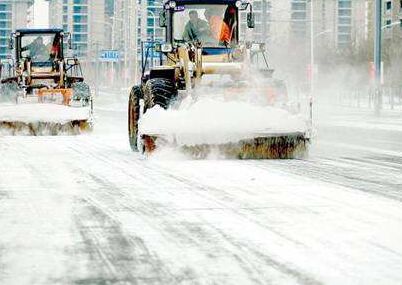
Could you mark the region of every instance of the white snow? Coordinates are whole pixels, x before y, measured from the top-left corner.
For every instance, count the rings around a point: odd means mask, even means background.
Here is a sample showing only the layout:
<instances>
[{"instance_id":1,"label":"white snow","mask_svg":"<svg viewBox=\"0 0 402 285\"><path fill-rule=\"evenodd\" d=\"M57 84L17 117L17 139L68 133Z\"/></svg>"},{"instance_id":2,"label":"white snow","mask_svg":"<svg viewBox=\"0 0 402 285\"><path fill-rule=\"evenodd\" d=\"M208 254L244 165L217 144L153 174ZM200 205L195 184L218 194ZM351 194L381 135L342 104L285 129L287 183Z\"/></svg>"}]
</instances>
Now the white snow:
<instances>
[{"instance_id":1,"label":"white snow","mask_svg":"<svg viewBox=\"0 0 402 285\"><path fill-rule=\"evenodd\" d=\"M90 107L71 107L62 105L41 103L31 103L27 104L0 104L0 121L7 122L22 122L26 123L41 122L45 122L66 123L72 120L86 120L90 118Z\"/></svg>"},{"instance_id":2,"label":"white snow","mask_svg":"<svg viewBox=\"0 0 402 285\"><path fill-rule=\"evenodd\" d=\"M215 144L232 142L236 142L240 140L253 138L260 135L301 132L306 132L307 128L307 124L301 117L291 114L285 110L269 106L259 106L248 102L236 101L225 101L214 98L202 98L194 103L178 109L171 109L165 110L161 107L157 106L147 111L141 118L139 124L139 132L143 134L156 135L162 136L168 140L174 140L178 144L184 144L188 145L204 143Z\"/></svg>"},{"instance_id":3,"label":"white snow","mask_svg":"<svg viewBox=\"0 0 402 285\"><path fill-rule=\"evenodd\" d=\"M337 145L342 154L335 153L333 146L321 145L323 151L307 160L263 161L214 160L160 159L145 159L129 150L127 135L127 119L126 104L105 104L109 98L102 98L104 106L97 107L98 122L93 133L87 136L67 137L0 137L0 284L138 284L376 284L400 284L402 279L402 211L399 187L402 183L400 172L401 160L391 152L382 154L378 151L392 151L392 145L378 144L376 149L361 150L357 146L345 153L348 140L341 140L345 145ZM386 198L378 193L393 192L398 199ZM213 121L208 111L207 120Z\"/></svg>"}]
</instances>

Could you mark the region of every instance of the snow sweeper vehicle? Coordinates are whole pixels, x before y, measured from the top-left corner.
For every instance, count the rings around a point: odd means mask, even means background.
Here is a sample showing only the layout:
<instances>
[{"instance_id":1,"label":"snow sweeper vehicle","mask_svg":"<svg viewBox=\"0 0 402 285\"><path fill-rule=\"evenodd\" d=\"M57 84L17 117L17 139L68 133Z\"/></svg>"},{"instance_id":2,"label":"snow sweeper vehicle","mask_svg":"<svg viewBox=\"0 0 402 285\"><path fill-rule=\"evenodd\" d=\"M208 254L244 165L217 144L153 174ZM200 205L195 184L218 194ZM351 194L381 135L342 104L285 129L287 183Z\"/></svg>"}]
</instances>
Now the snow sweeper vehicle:
<instances>
[{"instance_id":1,"label":"snow sweeper vehicle","mask_svg":"<svg viewBox=\"0 0 402 285\"><path fill-rule=\"evenodd\" d=\"M264 44L239 40L241 13L247 21L247 28L252 29L255 25L251 2L243 0L170 0L165 2L159 17L159 26L165 28L166 41L162 43L148 42L143 44L142 59L142 74L141 83L132 88L129 96L128 115L128 128L130 145L133 151L150 153L162 146L173 146L196 158L204 158L211 154L217 153L228 158L251 159L282 158L292 158L305 155L309 142L309 123L303 122L286 107L287 95L285 82L272 78L273 71L269 66ZM148 68L149 55L154 53L151 47L161 54L160 63L156 63L153 54ZM257 58L262 58L262 66L255 63Z\"/></svg>"},{"instance_id":2,"label":"snow sweeper vehicle","mask_svg":"<svg viewBox=\"0 0 402 285\"><path fill-rule=\"evenodd\" d=\"M1 63L0 74L0 134L13 135L43 135L78 134L84 131L91 130L93 109L90 88L84 81L80 63L76 57L67 58L66 51L72 47L71 35L60 29L18 29L10 35L9 47L13 52L13 56L7 60Z\"/></svg>"}]
</instances>

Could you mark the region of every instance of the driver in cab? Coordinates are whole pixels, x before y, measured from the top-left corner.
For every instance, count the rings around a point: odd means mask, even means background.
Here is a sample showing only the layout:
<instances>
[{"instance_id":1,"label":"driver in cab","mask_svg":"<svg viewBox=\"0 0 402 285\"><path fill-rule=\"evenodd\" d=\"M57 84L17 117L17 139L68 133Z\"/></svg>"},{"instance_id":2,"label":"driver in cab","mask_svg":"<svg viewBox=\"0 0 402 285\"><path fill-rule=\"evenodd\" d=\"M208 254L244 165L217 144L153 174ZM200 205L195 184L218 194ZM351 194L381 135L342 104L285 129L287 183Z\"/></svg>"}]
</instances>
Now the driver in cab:
<instances>
[{"instance_id":1,"label":"driver in cab","mask_svg":"<svg viewBox=\"0 0 402 285\"><path fill-rule=\"evenodd\" d=\"M186 41L205 41L208 37L209 32L210 34L210 30L208 22L199 18L198 12L192 9L189 13L190 20L187 23L184 30L183 35L183 39Z\"/></svg>"},{"instance_id":2,"label":"driver in cab","mask_svg":"<svg viewBox=\"0 0 402 285\"><path fill-rule=\"evenodd\" d=\"M49 56L49 52L47 47L46 46L43 41L43 37L39 36L33 42L22 48L22 52L28 51L29 52L29 56L33 58L38 61L44 61L48 60Z\"/></svg>"}]
</instances>

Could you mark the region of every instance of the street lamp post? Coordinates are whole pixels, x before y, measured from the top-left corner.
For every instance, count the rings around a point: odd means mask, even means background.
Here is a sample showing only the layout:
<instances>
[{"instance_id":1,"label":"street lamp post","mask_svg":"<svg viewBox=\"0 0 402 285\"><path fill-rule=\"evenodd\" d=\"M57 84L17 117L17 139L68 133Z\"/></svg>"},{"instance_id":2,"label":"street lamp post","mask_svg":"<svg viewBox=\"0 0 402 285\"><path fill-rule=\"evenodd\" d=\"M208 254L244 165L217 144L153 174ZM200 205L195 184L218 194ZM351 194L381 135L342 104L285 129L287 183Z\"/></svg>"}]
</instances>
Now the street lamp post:
<instances>
[{"instance_id":1,"label":"street lamp post","mask_svg":"<svg viewBox=\"0 0 402 285\"><path fill-rule=\"evenodd\" d=\"M113 24L111 23L105 22L107 21L91 20L95 23L99 23L109 27L111 30L111 49L114 50L115 50L115 42L114 38L115 30L115 19L113 16ZM112 62L110 63L111 69L111 84L114 85L114 62ZM97 56L99 56L99 50L97 53Z\"/></svg>"},{"instance_id":2,"label":"street lamp post","mask_svg":"<svg viewBox=\"0 0 402 285\"><path fill-rule=\"evenodd\" d=\"M156 39L156 17L154 12L150 10L146 11L153 17L153 28L152 41L153 43L152 42L153 46ZM154 51L152 48L151 52L152 50L151 59L151 65L153 68L154 64Z\"/></svg>"},{"instance_id":3,"label":"street lamp post","mask_svg":"<svg viewBox=\"0 0 402 285\"><path fill-rule=\"evenodd\" d=\"M381 64L382 42L382 0L376 0L375 5L375 29L374 50L374 54L375 76L376 80L375 85L375 114L379 115L381 107L382 94L381 93Z\"/></svg>"},{"instance_id":4,"label":"street lamp post","mask_svg":"<svg viewBox=\"0 0 402 285\"><path fill-rule=\"evenodd\" d=\"M314 87L315 71L314 64L315 66L314 53L314 5L313 0L310 0L310 85L310 98L309 102L310 110L310 123L312 128L313 116L313 109Z\"/></svg>"},{"instance_id":5,"label":"street lamp post","mask_svg":"<svg viewBox=\"0 0 402 285\"><path fill-rule=\"evenodd\" d=\"M150 10L146 11L153 17L153 31L152 40L154 41L156 37L156 16L154 12Z\"/></svg>"},{"instance_id":6,"label":"street lamp post","mask_svg":"<svg viewBox=\"0 0 402 285\"><path fill-rule=\"evenodd\" d=\"M147 7L147 13L149 13L153 18L153 28L152 39L151 37L152 41L153 42L154 42L156 38L156 15L152 10L148 10L149 7ZM153 67L153 58L154 54L153 53L153 49L152 51L151 58L152 56L151 63ZM148 39L148 32L147 30L146 37L147 35L147 41ZM140 40L143 41L143 39Z\"/></svg>"},{"instance_id":7,"label":"street lamp post","mask_svg":"<svg viewBox=\"0 0 402 285\"><path fill-rule=\"evenodd\" d=\"M310 56L311 80L311 94L315 93L314 92L314 67L315 63L314 56L314 7L313 0L310 0L310 46Z\"/></svg>"}]
</instances>

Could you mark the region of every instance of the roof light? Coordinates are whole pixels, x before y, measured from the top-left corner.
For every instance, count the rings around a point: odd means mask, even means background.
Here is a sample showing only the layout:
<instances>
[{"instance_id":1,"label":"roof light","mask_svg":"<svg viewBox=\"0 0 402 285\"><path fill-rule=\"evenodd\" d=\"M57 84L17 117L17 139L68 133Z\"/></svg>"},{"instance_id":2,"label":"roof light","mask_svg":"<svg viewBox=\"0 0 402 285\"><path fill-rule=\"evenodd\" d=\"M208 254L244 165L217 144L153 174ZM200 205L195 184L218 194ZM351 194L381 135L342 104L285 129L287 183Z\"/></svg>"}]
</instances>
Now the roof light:
<instances>
[{"instance_id":1,"label":"roof light","mask_svg":"<svg viewBox=\"0 0 402 285\"><path fill-rule=\"evenodd\" d=\"M174 9L176 6L176 2L174 1L170 1L169 4L170 8Z\"/></svg>"},{"instance_id":2,"label":"roof light","mask_svg":"<svg viewBox=\"0 0 402 285\"><path fill-rule=\"evenodd\" d=\"M167 43L165 43L161 45L161 51L167 53L172 52L173 48L171 44Z\"/></svg>"}]
</instances>

